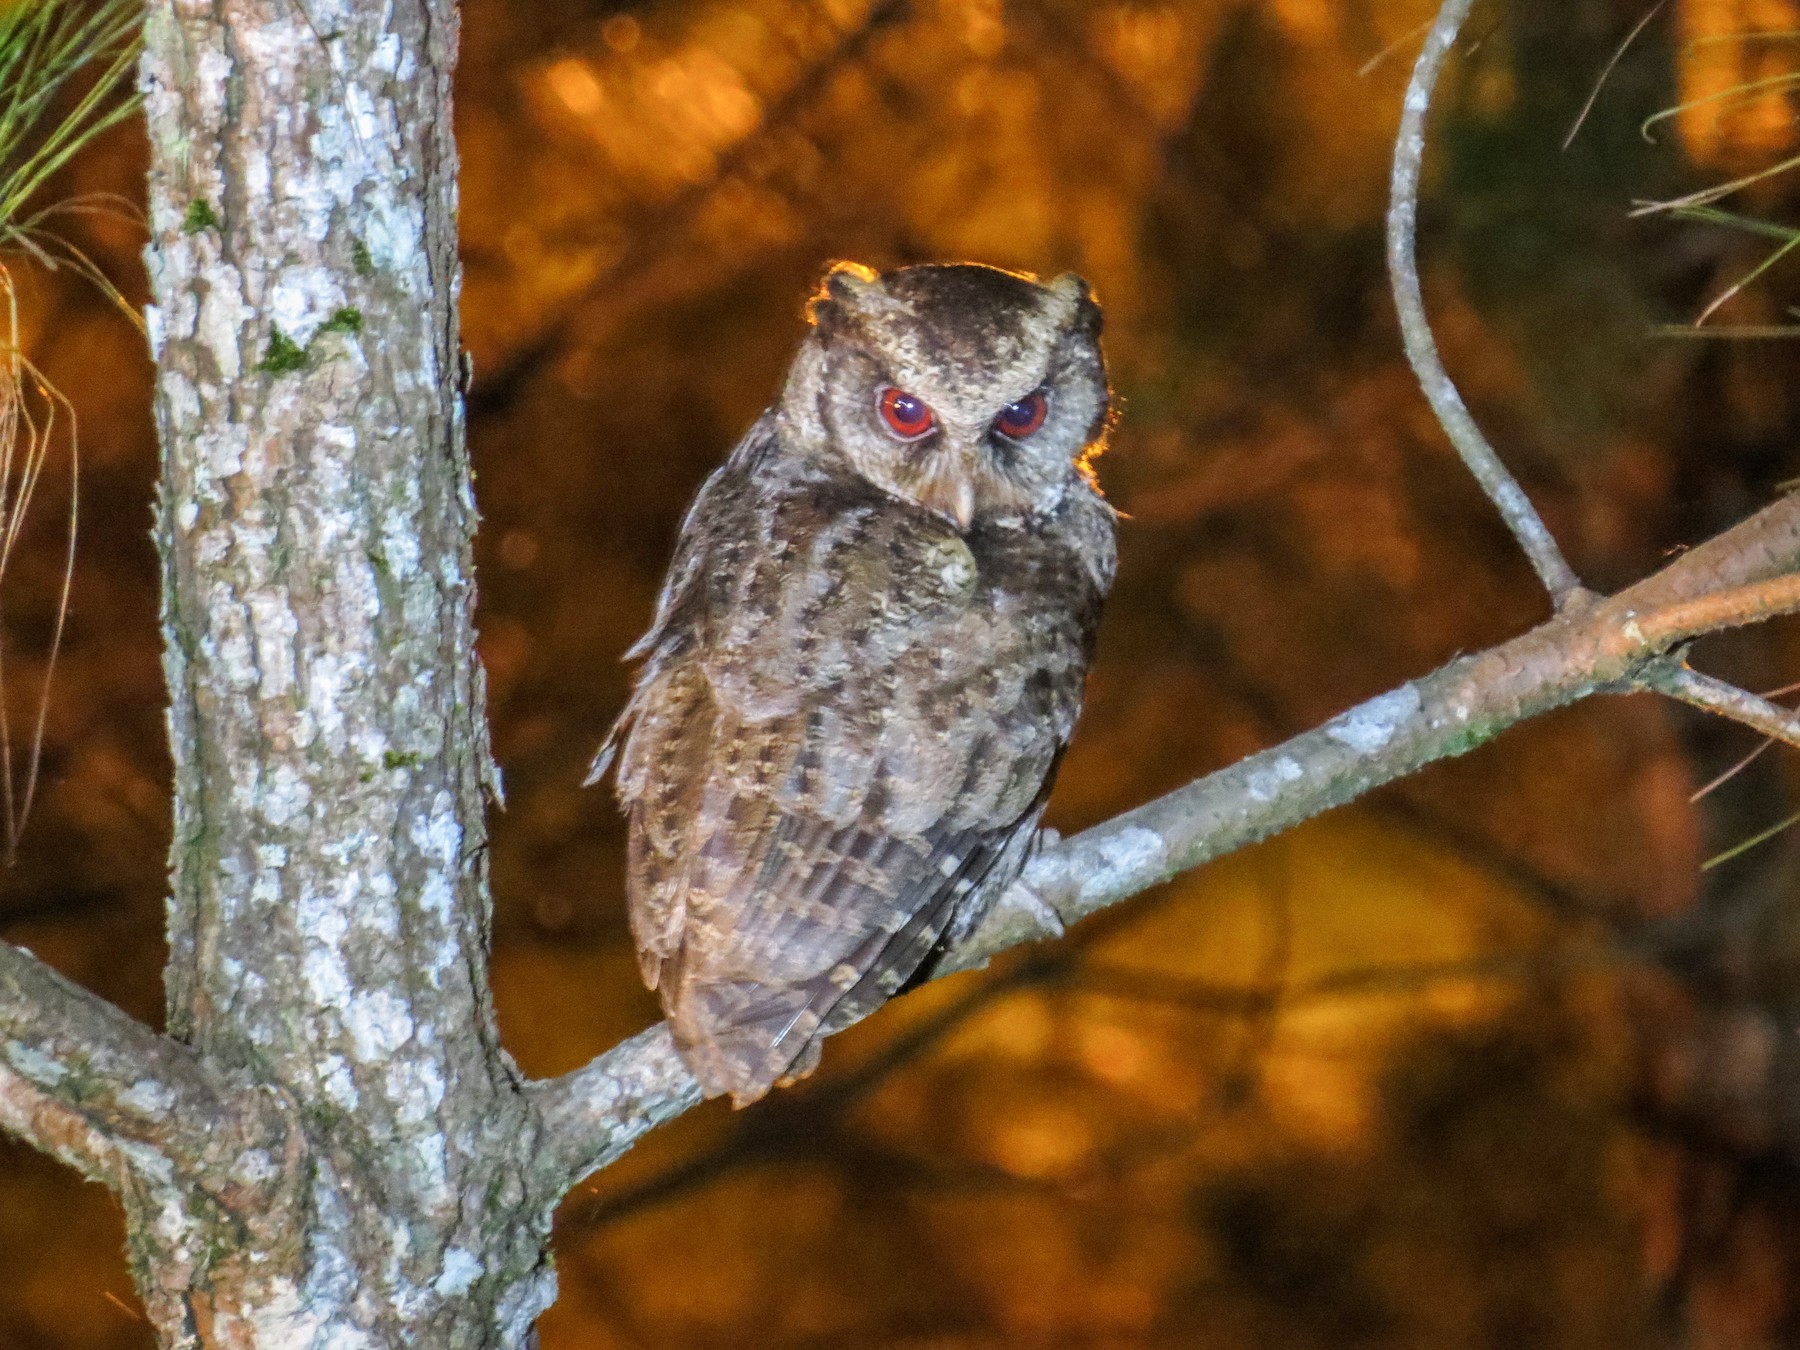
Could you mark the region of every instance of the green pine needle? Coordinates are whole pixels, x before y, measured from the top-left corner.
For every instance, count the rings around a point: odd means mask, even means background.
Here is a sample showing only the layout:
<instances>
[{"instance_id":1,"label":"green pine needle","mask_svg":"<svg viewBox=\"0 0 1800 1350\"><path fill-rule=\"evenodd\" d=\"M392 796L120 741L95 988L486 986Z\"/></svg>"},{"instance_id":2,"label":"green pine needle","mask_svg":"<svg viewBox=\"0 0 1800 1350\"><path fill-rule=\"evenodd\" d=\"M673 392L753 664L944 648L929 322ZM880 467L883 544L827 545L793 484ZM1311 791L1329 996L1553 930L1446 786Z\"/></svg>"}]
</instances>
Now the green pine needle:
<instances>
[{"instance_id":1,"label":"green pine needle","mask_svg":"<svg viewBox=\"0 0 1800 1350\"><path fill-rule=\"evenodd\" d=\"M136 111L139 99L128 89L140 48L141 0L102 0L88 7L68 0L0 0L0 235L27 223L21 214L45 181L95 138ZM91 69L94 76L71 108L52 107L73 78Z\"/></svg>"},{"instance_id":2,"label":"green pine needle","mask_svg":"<svg viewBox=\"0 0 1800 1350\"><path fill-rule=\"evenodd\" d=\"M140 101L131 84L141 47L142 0L0 0L0 247L14 247L51 266L65 261L95 284L137 325L142 322L120 293L86 257L43 227L50 216L83 208L80 202L37 204L46 183L78 153L111 128L137 113Z\"/></svg>"},{"instance_id":3,"label":"green pine needle","mask_svg":"<svg viewBox=\"0 0 1800 1350\"><path fill-rule=\"evenodd\" d=\"M1709 870L1744 853L1790 828L1800 821L1800 813L1796 813L1781 820L1774 825L1755 835L1708 859L1701 864L1701 871Z\"/></svg>"}]
</instances>

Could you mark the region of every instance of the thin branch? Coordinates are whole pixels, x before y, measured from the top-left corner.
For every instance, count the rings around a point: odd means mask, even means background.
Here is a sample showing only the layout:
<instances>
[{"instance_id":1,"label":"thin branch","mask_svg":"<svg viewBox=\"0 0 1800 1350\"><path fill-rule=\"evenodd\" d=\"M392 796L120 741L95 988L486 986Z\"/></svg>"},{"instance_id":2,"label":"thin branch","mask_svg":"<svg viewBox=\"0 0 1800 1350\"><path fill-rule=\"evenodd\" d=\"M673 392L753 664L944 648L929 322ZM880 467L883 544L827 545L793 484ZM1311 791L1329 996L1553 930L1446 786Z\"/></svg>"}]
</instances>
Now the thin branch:
<instances>
[{"instance_id":1,"label":"thin branch","mask_svg":"<svg viewBox=\"0 0 1800 1350\"><path fill-rule=\"evenodd\" d=\"M1441 67L1474 1L1445 0L1427 37L1408 86L1396 141L1388 219L1388 262L1406 354L1435 413L1452 444L1505 521L1560 610L1583 593L1578 580L1529 499L1479 429L1442 364L1426 315L1416 259L1417 194L1423 157L1426 118Z\"/></svg>"},{"instance_id":2,"label":"thin branch","mask_svg":"<svg viewBox=\"0 0 1800 1350\"><path fill-rule=\"evenodd\" d=\"M1747 768L1776 743L1773 737L1764 737L1754 748L1733 764L1693 792L1688 799L1690 805L1699 802L1730 781ZM1775 689L1765 691L1758 697L1767 700L1789 695L1800 688L1800 683L1792 683Z\"/></svg>"},{"instance_id":3,"label":"thin branch","mask_svg":"<svg viewBox=\"0 0 1800 1350\"><path fill-rule=\"evenodd\" d=\"M1800 611L1800 573L1789 573L1702 595L1651 613L1630 618L1646 640L1660 649L1683 640L1728 628L1742 626Z\"/></svg>"},{"instance_id":4,"label":"thin branch","mask_svg":"<svg viewBox=\"0 0 1800 1350\"><path fill-rule=\"evenodd\" d=\"M1670 660L1653 664L1642 677L1642 685L1699 709L1733 720L1760 732L1772 739L1800 748L1800 713L1784 708L1732 684L1694 670L1684 664Z\"/></svg>"},{"instance_id":5,"label":"thin branch","mask_svg":"<svg viewBox=\"0 0 1800 1350\"><path fill-rule=\"evenodd\" d=\"M1721 625L1750 621L1800 578L1800 497L1785 497L1622 593L1560 614L1524 635L1369 700L1318 727L1040 852L982 927L938 966L937 975L974 968L1009 947L1058 935L1060 929L1205 863L1310 819L1439 759L1464 754L1515 723L1599 692L1636 689L1646 665L1689 636L1702 615ZM611 1050L577 1072L527 1086L544 1123L546 1185L565 1188L617 1157L646 1131L697 1104L701 1094L680 1061L665 1027L659 1026Z\"/></svg>"},{"instance_id":6,"label":"thin branch","mask_svg":"<svg viewBox=\"0 0 1800 1350\"><path fill-rule=\"evenodd\" d=\"M57 973L24 949L0 941L0 1128L55 1156L92 1179L120 1188L132 1174L155 1183L200 1178L233 1143L268 1139L272 1122L244 1104L208 1071L190 1048L155 1032Z\"/></svg>"},{"instance_id":7,"label":"thin branch","mask_svg":"<svg viewBox=\"0 0 1800 1350\"><path fill-rule=\"evenodd\" d=\"M527 1085L527 1093L535 1099L543 1132L543 1145L554 1171L543 1194L550 1204L589 1174L609 1165L649 1130L687 1111L703 1099L698 1085L679 1058L666 1022L632 1037L573 1073Z\"/></svg>"}]
</instances>

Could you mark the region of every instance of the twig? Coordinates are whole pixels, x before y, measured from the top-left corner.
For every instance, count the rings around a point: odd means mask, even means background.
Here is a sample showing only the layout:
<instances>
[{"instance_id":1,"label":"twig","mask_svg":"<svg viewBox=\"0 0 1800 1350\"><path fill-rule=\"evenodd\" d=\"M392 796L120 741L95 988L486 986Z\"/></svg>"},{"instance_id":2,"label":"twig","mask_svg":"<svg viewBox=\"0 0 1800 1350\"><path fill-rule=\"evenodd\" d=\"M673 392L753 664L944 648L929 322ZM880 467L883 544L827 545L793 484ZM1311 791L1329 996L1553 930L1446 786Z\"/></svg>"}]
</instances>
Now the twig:
<instances>
[{"instance_id":1,"label":"twig","mask_svg":"<svg viewBox=\"0 0 1800 1350\"><path fill-rule=\"evenodd\" d=\"M649 1130L700 1103L701 1090L678 1056L667 1024L660 1024L617 1045L581 1069L556 1079L529 1085L543 1125L545 1147L554 1154L558 1173L544 1194L550 1204L586 1176L610 1164Z\"/></svg>"},{"instance_id":2,"label":"twig","mask_svg":"<svg viewBox=\"0 0 1800 1350\"><path fill-rule=\"evenodd\" d=\"M1733 764L1693 792L1688 799L1690 805L1699 802L1723 786L1746 769L1776 743L1775 738L1765 736L1756 746ZM1800 683L1791 683L1775 689L1762 691L1758 697L1769 700L1789 695L1800 689Z\"/></svg>"},{"instance_id":3,"label":"twig","mask_svg":"<svg viewBox=\"0 0 1800 1350\"><path fill-rule=\"evenodd\" d=\"M1789 745L1800 748L1800 714L1784 708L1732 684L1697 671L1678 661L1668 660L1652 664L1641 678L1644 687L1667 695L1691 706L1733 720Z\"/></svg>"},{"instance_id":4,"label":"twig","mask_svg":"<svg viewBox=\"0 0 1800 1350\"><path fill-rule=\"evenodd\" d=\"M1787 573L1691 597L1648 613L1626 615L1627 637L1644 639L1659 651L1684 640L1728 628L1742 626L1800 611L1800 573Z\"/></svg>"},{"instance_id":5,"label":"twig","mask_svg":"<svg viewBox=\"0 0 1800 1350\"><path fill-rule=\"evenodd\" d=\"M1396 143L1388 219L1388 261L1406 354L1437 417L1456 450L1502 516L1560 611L1583 593L1578 580L1532 504L1475 423L1441 361L1426 315L1416 260L1417 193L1424 150L1425 123L1436 81L1444 60L1472 6L1474 0L1445 0L1427 37L1408 86Z\"/></svg>"}]
</instances>

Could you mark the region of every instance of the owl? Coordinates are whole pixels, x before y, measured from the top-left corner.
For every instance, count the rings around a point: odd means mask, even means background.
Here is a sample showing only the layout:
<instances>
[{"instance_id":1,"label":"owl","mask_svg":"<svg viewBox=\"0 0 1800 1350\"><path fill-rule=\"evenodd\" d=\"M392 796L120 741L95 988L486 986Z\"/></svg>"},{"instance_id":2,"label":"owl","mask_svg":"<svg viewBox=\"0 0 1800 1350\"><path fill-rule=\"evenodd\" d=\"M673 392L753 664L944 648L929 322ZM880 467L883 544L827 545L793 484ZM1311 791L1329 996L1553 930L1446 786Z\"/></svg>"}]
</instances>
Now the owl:
<instances>
[{"instance_id":1,"label":"owl","mask_svg":"<svg viewBox=\"0 0 1800 1350\"><path fill-rule=\"evenodd\" d=\"M709 1097L729 1093L740 1107L816 1067L821 1039L867 1015L975 928L1026 863L1053 778L1076 721L1103 601L1115 574L1115 518L1089 467L1108 430L1109 386L1099 343L1100 311L1085 281L1069 274L1048 282L980 265L917 265L884 273L839 263L808 305L811 324L778 398L702 487L689 510L648 631L627 656L642 659L632 698L593 764L592 784L617 756L616 794L627 817L630 922L645 982L658 991L680 1053Z\"/></svg>"}]
</instances>

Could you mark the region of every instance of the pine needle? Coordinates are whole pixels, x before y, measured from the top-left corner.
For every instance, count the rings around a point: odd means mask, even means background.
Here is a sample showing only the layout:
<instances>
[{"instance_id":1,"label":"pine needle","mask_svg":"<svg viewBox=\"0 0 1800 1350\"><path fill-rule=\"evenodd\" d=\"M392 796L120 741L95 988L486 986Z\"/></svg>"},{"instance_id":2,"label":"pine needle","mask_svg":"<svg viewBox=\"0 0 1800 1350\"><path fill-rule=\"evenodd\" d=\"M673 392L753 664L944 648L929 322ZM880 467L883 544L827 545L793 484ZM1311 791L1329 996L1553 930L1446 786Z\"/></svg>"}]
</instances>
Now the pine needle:
<instances>
[{"instance_id":1,"label":"pine needle","mask_svg":"<svg viewBox=\"0 0 1800 1350\"><path fill-rule=\"evenodd\" d=\"M1643 15L1616 48L1602 70L1562 143L1561 149L1566 152L1570 147L1591 113L1607 81L1629 48L1666 5L1667 0L1658 1Z\"/></svg>"},{"instance_id":2,"label":"pine needle","mask_svg":"<svg viewBox=\"0 0 1800 1350\"><path fill-rule=\"evenodd\" d=\"M137 112L138 100L130 85L140 48L141 0L0 0L0 243L53 270L63 263L94 284L141 329L141 320L92 259L46 227L58 213L117 210L108 199L37 204L51 179L96 138ZM13 860L36 794L49 706L50 681L62 646L73 580L79 504L79 460L74 407L21 350L17 292L4 263L0 263L0 584L14 555L54 448L67 440L69 502L56 611L22 763L15 763L12 729L0 663L0 812L8 861Z\"/></svg>"},{"instance_id":3,"label":"pine needle","mask_svg":"<svg viewBox=\"0 0 1800 1350\"><path fill-rule=\"evenodd\" d=\"M1800 83L1800 73L1789 72L1743 83L1668 107L1648 116L1640 125L1640 134L1647 143L1655 144L1656 140L1651 134L1651 128L1684 112L1715 103L1728 107L1738 102L1754 99L1771 90Z\"/></svg>"},{"instance_id":4,"label":"pine needle","mask_svg":"<svg viewBox=\"0 0 1800 1350\"><path fill-rule=\"evenodd\" d=\"M1800 812L1796 812L1763 831L1704 861L1701 865L1701 871L1710 870L1750 850L1783 832L1800 822Z\"/></svg>"}]
</instances>

